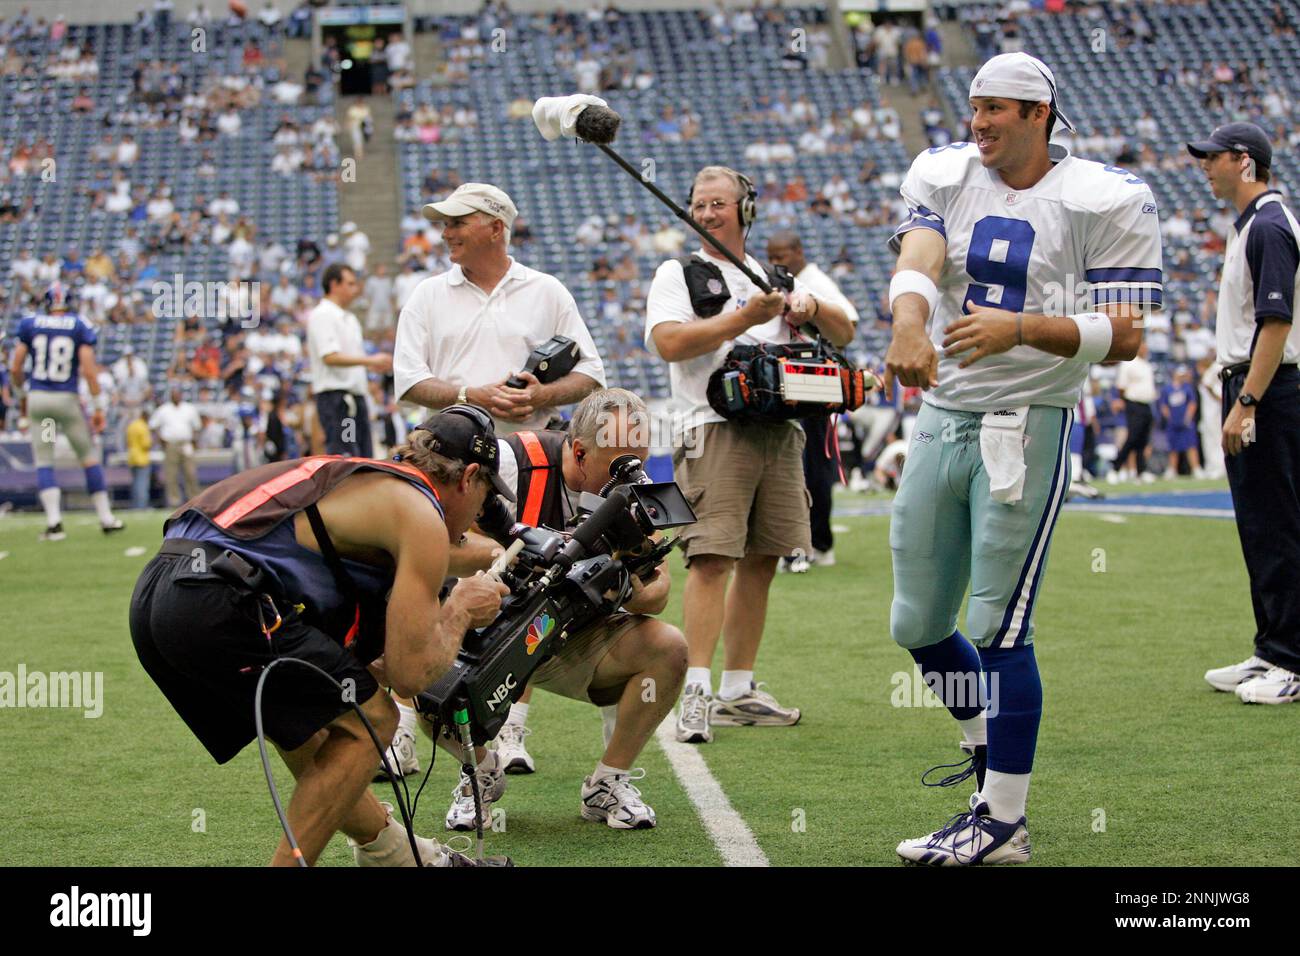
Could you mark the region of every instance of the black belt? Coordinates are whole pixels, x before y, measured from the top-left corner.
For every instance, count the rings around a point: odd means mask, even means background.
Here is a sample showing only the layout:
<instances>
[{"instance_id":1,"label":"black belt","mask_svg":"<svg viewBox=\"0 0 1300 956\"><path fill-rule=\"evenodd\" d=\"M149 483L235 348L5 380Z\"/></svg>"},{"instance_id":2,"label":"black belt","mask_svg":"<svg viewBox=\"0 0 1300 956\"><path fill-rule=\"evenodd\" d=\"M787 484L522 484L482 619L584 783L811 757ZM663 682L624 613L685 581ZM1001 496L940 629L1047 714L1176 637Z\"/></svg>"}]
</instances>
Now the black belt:
<instances>
[{"instance_id":1,"label":"black belt","mask_svg":"<svg viewBox=\"0 0 1300 956\"><path fill-rule=\"evenodd\" d=\"M196 561L199 557L196 551L201 552L203 563L196 571L208 571L230 584L253 593L264 593L271 582L267 573L234 551L206 541L191 539L172 538L164 540L158 555L186 557Z\"/></svg>"},{"instance_id":2,"label":"black belt","mask_svg":"<svg viewBox=\"0 0 1300 956\"><path fill-rule=\"evenodd\" d=\"M1236 363L1231 365L1225 366L1220 374L1221 380L1225 383L1235 376L1248 373L1252 362L1248 361ZM1281 363L1278 369L1287 368L1297 368L1296 363Z\"/></svg>"}]
</instances>

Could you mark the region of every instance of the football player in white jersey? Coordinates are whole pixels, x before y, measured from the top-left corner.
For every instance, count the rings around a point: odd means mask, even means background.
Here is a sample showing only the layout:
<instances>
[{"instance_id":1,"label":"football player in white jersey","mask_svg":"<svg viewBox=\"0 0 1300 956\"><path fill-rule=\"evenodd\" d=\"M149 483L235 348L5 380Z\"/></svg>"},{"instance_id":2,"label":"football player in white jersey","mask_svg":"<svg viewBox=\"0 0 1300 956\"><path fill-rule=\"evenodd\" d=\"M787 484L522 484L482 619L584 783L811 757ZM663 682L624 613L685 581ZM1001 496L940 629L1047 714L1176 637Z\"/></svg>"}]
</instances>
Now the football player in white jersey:
<instances>
[{"instance_id":1,"label":"football player in white jersey","mask_svg":"<svg viewBox=\"0 0 1300 956\"><path fill-rule=\"evenodd\" d=\"M934 865L1024 862L1031 852L1024 814L1043 697L1033 646L1033 613L1054 524L1070 484L1069 433L1091 362L1131 360L1142 341L1142 312L1161 305L1162 260L1156 203L1146 183L1124 170L1074 157L1049 138L1056 123L1074 130L1059 110L1054 76L1042 62L1022 52L995 56L979 70L970 88L972 142L931 149L916 157L901 190L911 214L890 240L899 258L890 291L894 335L886 357L886 382L926 389L891 517L894 586L890 635L911 653L928 683L959 723L968 760L937 785L953 785L974 775L978 786L967 811L934 833L898 844L903 860ZM970 594L964 633L957 628L957 614L969 584Z\"/></svg>"}]
</instances>

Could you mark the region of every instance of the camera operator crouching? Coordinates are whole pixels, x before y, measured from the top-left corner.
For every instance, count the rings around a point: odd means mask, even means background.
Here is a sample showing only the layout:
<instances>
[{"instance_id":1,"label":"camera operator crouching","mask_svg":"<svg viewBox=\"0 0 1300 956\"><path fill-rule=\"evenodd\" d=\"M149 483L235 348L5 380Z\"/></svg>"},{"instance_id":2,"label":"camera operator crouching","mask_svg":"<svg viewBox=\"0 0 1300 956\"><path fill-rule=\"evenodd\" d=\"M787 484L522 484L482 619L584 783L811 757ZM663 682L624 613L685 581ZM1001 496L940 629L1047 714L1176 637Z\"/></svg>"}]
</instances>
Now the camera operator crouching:
<instances>
[{"instance_id":1,"label":"camera operator crouching","mask_svg":"<svg viewBox=\"0 0 1300 956\"><path fill-rule=\"evenodd\" d=\"M735 345L786 344L799 340L798 326L810 322L837 348L853 338L853 325L840 307L815 298L796 279L792 292L764 292L707 243L685 262L670 259L658 268L647 299L646 346L669 363L672 398L684 417L674 457L675 477L699 519L681 534L688 568L683 613L690 662L676 730L678 741L711 742L713 726L787 726L799 722L800 710L783 707L752 678L765 623L768 591L780 556L811 549L809 504L802 467L804 432L792 421L745 423L727 420L708 403L707 382ZM744 253L746 234L755 217L756 194L750 180L728 167L708 166L696 174L688 204L692 218L759 276L775 274ZM724 638L724 671L716 700L712 695L711 666L720 633Z\"/></svg>"},{"instance_id":2,"label":"camera operator crouching","mask_svg":"<svg viewBox=\"0 0 1300 956\"><path fill-rule=\"evenodd\" d=\"M569 637L561 650L533 673L528 686L597 705L603 711L606 749L581 789L581 815L616 829L643 829L656 826L656 816L632 782L645 774L631 768L651 736L670 711L682 685L686 667L686 640L676 627L652 618L666 607L670 588L668 566L661 563L647 581L633 577L633 597L617 612ZM645 403L629 390L614 388L591 392L574 410L568 431L519 431L498 441L501 480L515 488L515 504L500 498L508 513L497 517L504 531L515 519L531 526L562 530L569 526L581 493L599 494L610 479L610 466L619 456L632 455L644 461L649 449L650 428ZM484 825L489 823L492 804L501 798L506 784L505 769L496 750L479 753L478 774ZM469 777L463 773L446 820L448 829L467 830L474 828L474 803ZM460 568L488 568L498 547L488 539L472 536L455 563Z\"/></svg>"},{"instance_id":3,"label":"camera operator crouching","mask_svg":"<svg viewBox=\"0 0 1300 956\"><path fill-rule=\"evenodd\" d=\"M217 763L227 763L259 735L254 714L260 686L265 732L297 780L284 828L296 834L297 846L282 838L271 862L276 865L314 864L336 831L344 832L360 866L415 866L414 842L424 865L459 866L485 865L423 837L412 837L367 787L381 760L367 729L349 702L354 700L382 740L392 739L399 716L383 685L412 696L442 676L455 659L467 629L486 626L497 617L506 586L485 576L463 577L441 602L437 585L448 575L451 541L460 539L489 498L514 492L496 473L496 439L491 419L475 407L454 406L415 428L391 461L318 456L267 464L224 479L185 503L166 520L162 548L140 574L130 605L130 631L141 665Z\"/></svg>"}]
</instances>

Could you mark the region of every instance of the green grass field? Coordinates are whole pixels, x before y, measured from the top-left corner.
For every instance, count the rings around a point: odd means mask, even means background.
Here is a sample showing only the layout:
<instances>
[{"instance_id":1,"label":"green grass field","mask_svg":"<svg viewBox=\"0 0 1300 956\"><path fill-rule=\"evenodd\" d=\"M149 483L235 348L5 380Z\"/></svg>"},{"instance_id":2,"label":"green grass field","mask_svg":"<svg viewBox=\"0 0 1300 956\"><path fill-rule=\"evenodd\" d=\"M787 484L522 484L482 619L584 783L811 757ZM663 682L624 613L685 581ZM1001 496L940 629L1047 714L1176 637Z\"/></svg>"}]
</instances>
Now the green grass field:
<instances>
[{"instance_id":1,"label":"green grass field","mask_svg":"<svg viewBox=\"0 0 1300 956\"><path fill-rule=\"evenodd\" d=\"M1058 527L1036 618L1046 700L1029 816L1036 865L1220 865L1289 862L1276 849L1294 843L1295 772L1290 764L1296 715L1288 708L1247 707L1203 684L1203 670L1248 656L1253 629L1245 574L1232 522L1194 518L1112 517L1066 512ZM98 720L70 710L5 709L0 792L0 865L259 865L266 862L280 832L253 746L225 768L214 765L142 671L128 637L127 608L135 577L157 547L163 515L126 515L127 531L105 539L85 513L65 518L70 537L58 544L38 543L39 517L0 516L0 594L5 608L0 671L103 671L105 702ZM956 761L959 732L941 707L892 705L897 672L912 673L910 657L889 640L890 569L886 518L837 518L837 567L777 577L758 674L784 702L800 705L805 717L797 728L723 728L700 753L773 865L895 865L895 842L933 830L962 808L967 791L922 789L917 778L930 765ZM523 865L717 865L721 858L656 742L645 750L643 791L659 815L654 831L618 832L578 818L578 787L600 754L600 719L593 707L539 693L529 719L538 774L511 778L502 833L490 834L489 847ZM441 754L418 810L421 831L439 835L456 768ZM350 854L339 836L321 859L325 865L349 865ZM680 586L667 619L680 623ZM277 778L287 792L292 779L277 762Z\"/></svg>"}]
</instances>

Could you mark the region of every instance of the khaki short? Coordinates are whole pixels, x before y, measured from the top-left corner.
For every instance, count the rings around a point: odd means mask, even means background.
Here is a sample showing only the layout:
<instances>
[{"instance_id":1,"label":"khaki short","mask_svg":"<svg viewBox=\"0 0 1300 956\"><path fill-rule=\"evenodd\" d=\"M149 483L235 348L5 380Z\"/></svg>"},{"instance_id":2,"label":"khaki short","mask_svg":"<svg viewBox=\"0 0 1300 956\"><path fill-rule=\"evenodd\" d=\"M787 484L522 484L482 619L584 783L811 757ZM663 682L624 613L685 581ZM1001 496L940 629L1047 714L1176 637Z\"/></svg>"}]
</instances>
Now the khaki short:
<instances>
[{"instance_id":1,"label":"khaki short","mask_svg":"<svg viewBox=\"0 0 1300 956\"><path fill-rule=\"evenodd\" d=\"M537 669L528 683L532 687L602 707L616 703L622 695L623 686L594 689L590 686L599 663L618 641L647 618L618 611L570 637L561 651Z\"/></svg>"},{"instance_id":2,"label":"khaki short","mask_svg":"<svg viewBox=\"0 0 1300 956\"><path fill-rule=\"evenodd\" d=\"M697 457L687 457L683 448L673 454L674 476L697 515L697 522L684 528L680 536L687 562L696 555L716 555L738 559L750 554L778 556L811 552L810 525L810 497L805 485L802 457L805 433L792 423L748 424L725 422L700 425L694 435Z\"/></svg>"}]
</instances>

